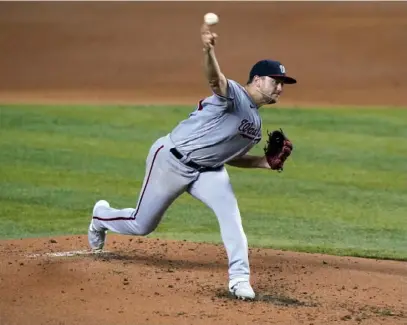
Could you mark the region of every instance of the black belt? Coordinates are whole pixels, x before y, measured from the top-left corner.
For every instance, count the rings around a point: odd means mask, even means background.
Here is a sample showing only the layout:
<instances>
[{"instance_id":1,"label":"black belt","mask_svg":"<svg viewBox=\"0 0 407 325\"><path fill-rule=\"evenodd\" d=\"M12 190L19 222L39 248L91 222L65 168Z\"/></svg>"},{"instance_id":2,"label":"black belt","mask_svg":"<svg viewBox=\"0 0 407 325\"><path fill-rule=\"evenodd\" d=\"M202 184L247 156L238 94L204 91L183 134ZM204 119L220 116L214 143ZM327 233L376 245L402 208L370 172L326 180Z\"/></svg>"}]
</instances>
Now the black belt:
<instances>
[{"instance_id":1,"label":"black belt","mask_svg":"<svg viewBox=\"0 0 407 325\"><path fill-rule=\"evenodd\" d=\"M216 171L222 169L223 166L215 167L209 167L200 165L192 161L189 161L185 163L182 163L194 169L195 169L200 172L211 171ZM170 151L177 159L182 159L183 157L183 155L175 148L171 148Z\"/></svg>"}]
</instances>

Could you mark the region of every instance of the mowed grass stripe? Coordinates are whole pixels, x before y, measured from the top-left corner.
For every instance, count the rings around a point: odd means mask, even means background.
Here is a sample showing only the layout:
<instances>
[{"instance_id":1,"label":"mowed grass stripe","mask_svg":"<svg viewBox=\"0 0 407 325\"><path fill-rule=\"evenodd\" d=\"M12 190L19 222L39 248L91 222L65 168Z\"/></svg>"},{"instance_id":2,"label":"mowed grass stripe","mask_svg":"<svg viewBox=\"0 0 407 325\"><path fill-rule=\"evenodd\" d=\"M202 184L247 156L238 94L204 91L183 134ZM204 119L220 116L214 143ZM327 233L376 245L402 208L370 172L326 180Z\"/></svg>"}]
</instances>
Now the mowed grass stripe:
<instances>
[{"instance_id":1,"label":"mowed grass stripe","mask_svg":"<svg viewBox=\"0 0 407 325\"><path fill-rule=\"evenodd\" d=\"M332 168L346 170L346 175L351 174L352 178L365 175L366 169L375 170L377 174L383 174L383 171L394 173L398 166L400 171L407 171L407 166L404 155L407 151L407 145L404 139L391 138L386 141L381 138L370 138L360 135L356 137L345 135L339 135L318 133L311 131L301 130L296 146L295 152L287 164L290 168L293 163L296 168L293 172L303 172L306 167L318 169L321 173ZM36 133L34 137L31 132L16 130L3 132L5 136L0 139L0 145L7 146L0 148L5 153L2 158L5 164L6 154L10 156L9 160L19 161L19 154L30 155L30 149L18 150L13 149L17 144L23 147L29 141L31 149L46 149L49 157L66 154L73 156L82 154L81 160L90 155L98 155L100 159L117 157L131 159L137 162L142 161L142 163L152 141L120 141L120 146L117 145L117 140L107 139L103 140L103 147L99 146L101 139L89 137L80 137L67 134L59 134ZM387 154L392 154L392 160L390 165L388 159L382 159ZM358 151L361 159L354 159L354 151ZM331 143L331 147L326 148L327 137ZM95 163L99 163L97 157L91 157ZM260 147L253 151L261 154ZM377 182L379 178L375 177L370 180ZM12 137L14 144L9 144ZM352 148L349 148L349 143L352 143ZM58 151L53 153L52 148ZM363 137L359 141L358 137ZM402 179L398 179L400 184Z\"/></svg>"},{"instance_id":2,"label":"mowed grass stripe","mask_svg":"<svg viewBox=\"0 0 407 325\"><path fill-rule=\"evenodd\" d=\"M406 121L406 112L402 109L381 109L383 110L365 108L353 109L332 108L324 109L300 109L273 109L273 114L265 114L263 120L265 124L273 124L277 121L282 124L285 128L298 127L307 129L309 131L336 132L345 133L355 135L359 134L377 137L397 137L404 138L407 136Z\"/></svg>"},{"instance_id":3,"label":"mowed grass stripe","mask_svg":"<svg viewBox=\"0 0 407 325\"><path fill-rule=\"evenodd\" d=\"M404 110L336 109L273 109L263 111L264 131L282 127L294 142L295 151L282 174L257 170L241 170L229 167L232 183L238 199L250 244L280 248L381 257L405 258L407 243L407 198L405 172L404 154L407 150L407 115ZM89 213L95 200L106 197L116 207L134 207L144 174L145 160L149 147L156 138L165 134L190 112L192 108L178 107L112 107L30 106L0 106L0 161L1 165L0 216L1 237L40 236L46 234L85 233L89 220ZM159 228L151 236L196 240L220 241L218 225L214 213L201 203L184 194L171 206ZM265 136L262 143L252 152L261 154Z\"/></svg>"},{"instance_id":4,"label":"mowed grass stripe","mask_svg":"<svg viewBox=\"0 0 407 325\"><path fill-rule=\"evenodd\" d=\"M338 203L339 208L350 204L351 209L355 204L368 211L373 207L374 211L379 211L380 207L377 202L383 203L396 208L392 213L402 208L405 198L404 193L393 190L362 189L348 186L313 180L301 181L297 179L274 178L268 183L261 182L263 177L268 176L266 171L262 171L255 174L247 175L238 182L234 180L240 176L235 168L232 172L232 183L236 191L244 194L243 198L249 198L257 204L257 198L265 193L284 201L288 194L291 199L311 200L315 199L317 203L325 205ZM125 195L130 192L138 192L142 183L144 173L134 174L134 178L130 178L128 174L105 174L92 171L65 170L49 168L45 174L39 165L24 168L14 165L7 166L3 165L2 170L4 174L3 183L9 182L7 186L2 187L9 193L13 183L25 188L31 185L58 189L62 188L74 191L86 190L90 192L100 190L108 194L117 193L121 195ZM355 212L348 216L342 216L353 218Z\"/></svg>"},{"instance_id":5,"label":"mowed grass stripe","mask_svg":"<svg viewBox=\"0 0 407 325\"><path fill-rule=\"evenodd\" d=\"M94 145L92 150L76 150L71 143L65 147L59 142L57 148L48 148L38 147L37 142L29 146L29 137L18 147L16 143L0 144L0 162L5 170L9 165L13 170L32 166L41 171L45 163L48 169L76 171L84 174L88 173L103 174L109 169L109 175L116 177L143 177L145 165L145 157L148 151L147 144L136 146L138 150L128 150L120 151L113 141L109 147L105 142L99 146ZM311 157L309 161L299 161L297 152L286 164L286 170L290 172L283 176L272 172L246 170L242 173L236 170L236 175L246 181L247 187L251 184L250 179L259 175L268 179L272 185L275 179L291 179L305 181L320 181L326 183L348 186L364 189L371 189L406 192L406 179L404 175L405 164L397 167L397 164L388 164L391 170L381 169L363 168L363 164L356 166L339 161L324 163ZM321 148L322 157L327 157Z\"/></svg>"},{"instance_id":6,"label":"mowed grass stripe","mask_svg":"<svg viewBox=\"0 0 407 325\"><path fill-rule=\"evenodd\" d=\"M240 185L234 186L242 209L249 208L244 217L250 218L256 218L258 212L274 211L270 215L271 219L275 214L287 215L291 218L306 218L310 220L322 218L326 215L337 220L344 220L352 224L357 224L397 229L405 211L403 205L405 199L403 195L386 194L369 191L362 192L356 191L349 191L345 188L337 188L333 186L323 186L317 182L313 184L292 182L277 183L275 187L254 188L250 195L238 194L244 193L244 189ZM89 207L98 196L107 196L112 199L120 197L132 200L133 207L141 185L141 181L130 182L126 179L106 182L102 186L100 182L95 182L96 177L84 178L80 184L71 182L74 177L59 180L58 173L55 178L48 177L39 185L41 174L37 174L38 178L32 177L32 182L28 183L26 179L30 175L22 173L20 177L14 177L14 182L3 181L0 196L3 201L13 201L17 202L43 204L49 206L66 207L78 206ZM264 196L264 192L269 193L268 202L261 205L258 204L258 198ZM386 217L390 212L394 218ZM290 197L285 193L292 193ZM287 205L288 199L291 205ZM103 179L102 175L99 179Z\"/></svg>"},{"instance_id":7,"label":"mowed grass stripe","mask_svg":"<svg viewBox=\"0 0 407 325\"><path fill-rule=\"evenodd\" d=\"M2 205L0 219L0 237L5 238L43 237L42 236L73 234L83 234L90 220L90 214L89 210L79 210L73 204L65 208L59 208L55 206L42 203L39 204L35 203L33 198L31 203L24 203L20 201L12 201L2 200Z\"/></svg>"},{"instance_id":8,"label":"mowed grass stripe","mask_svg":"<svg viewBox=\"0 0 407 325\"><path fill-rule=\"evenodd\" d=\"M130 107L96 107L34 106L0 106L0 115L1 113L0 125L2 130L12 129L13 130L25 130L33 132L70 135L95 138L100 139L104 138L117 141L143 141L154 138L163 134L167 133L169 128L173 127L178 121L178 116L186 117L187 112L178 108L166 109L169 113L164 113L156 107L142 107L138 108ZM2 113L7 109L7 114Z\"/></svg>"}]
</instances>

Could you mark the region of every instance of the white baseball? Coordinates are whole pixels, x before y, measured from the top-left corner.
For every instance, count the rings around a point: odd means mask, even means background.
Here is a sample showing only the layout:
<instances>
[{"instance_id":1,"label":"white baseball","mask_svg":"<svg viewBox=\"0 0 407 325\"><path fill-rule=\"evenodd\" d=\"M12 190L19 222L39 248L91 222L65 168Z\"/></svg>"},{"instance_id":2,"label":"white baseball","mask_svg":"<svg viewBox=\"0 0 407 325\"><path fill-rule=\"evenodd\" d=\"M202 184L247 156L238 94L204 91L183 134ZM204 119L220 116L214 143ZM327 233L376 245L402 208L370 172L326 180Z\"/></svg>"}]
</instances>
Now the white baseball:
<instances>
[{"instance_id":1,"label":"white baseball","mask_svg":"<svg viewBox=\"0 0 407 325\"><path fill-rule=\"evenodd\" d=\"M218 23L219 21L219 17L214 13L206 13L204 17L204 22L208 25L213 25Z\"/></svg>"}]
</instances>

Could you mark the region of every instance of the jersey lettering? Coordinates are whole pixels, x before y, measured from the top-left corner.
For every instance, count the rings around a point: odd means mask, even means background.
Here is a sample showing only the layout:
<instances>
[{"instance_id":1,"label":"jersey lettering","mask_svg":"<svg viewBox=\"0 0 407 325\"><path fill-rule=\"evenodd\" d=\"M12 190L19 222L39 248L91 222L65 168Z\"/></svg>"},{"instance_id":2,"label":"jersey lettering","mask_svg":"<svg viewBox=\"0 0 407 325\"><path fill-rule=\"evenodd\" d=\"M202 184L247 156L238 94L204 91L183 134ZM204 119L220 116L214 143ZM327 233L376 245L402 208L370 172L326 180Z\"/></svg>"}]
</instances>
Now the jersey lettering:
<instances>
[{"instance_id":1,"label":"jersey lettering","mask_svg":"<svg viewBox=\"0 0 407 325\"><path fill-rule=\"evenodd\" d=\"M238 129L241 133L248 135L252 135L253 136L257 135L258 131L259 130L252 126L255 124L253 122L249 122L247 119L243 119Z\"/></svg>"},{"instance_id":2,"label":"jersey lettering","mask_svg":"<svg viewBox=\"0 0 407 325\"><path fill-rule=\"evenodd\" d=\"M199 164L209 166L218 166L224 163L233 157L244 154L254 146L261 138L261 119L257 109L251 107L256 106L242 85L232 80L228 80L229 88L229 97L227 98L214 94L199 101L188 119L182 121L170 132L171 140L176 148L181 152L189 156L191 160Z\"/></svg>"}]
</instances>

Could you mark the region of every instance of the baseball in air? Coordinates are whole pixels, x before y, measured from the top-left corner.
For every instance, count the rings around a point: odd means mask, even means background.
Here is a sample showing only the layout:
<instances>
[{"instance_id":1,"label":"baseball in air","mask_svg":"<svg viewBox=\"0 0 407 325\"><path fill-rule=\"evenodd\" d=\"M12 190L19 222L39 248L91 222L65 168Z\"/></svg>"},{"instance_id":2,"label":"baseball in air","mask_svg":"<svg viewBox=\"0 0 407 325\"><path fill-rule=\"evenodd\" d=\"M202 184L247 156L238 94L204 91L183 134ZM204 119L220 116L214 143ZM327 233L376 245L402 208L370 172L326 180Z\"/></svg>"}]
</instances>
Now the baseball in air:
<instances>
[{"instance_id":1,"label":"baseball in air","mask_svg":"<svg viewBox=\"0 0 407 325\"><path fill-rule=\"evenodd\" d=\"M219 21L219 17L214 13L206 13L204 17L204 22L208 25L213 25L218 23Z\"/></svg>"}]
</instances>

